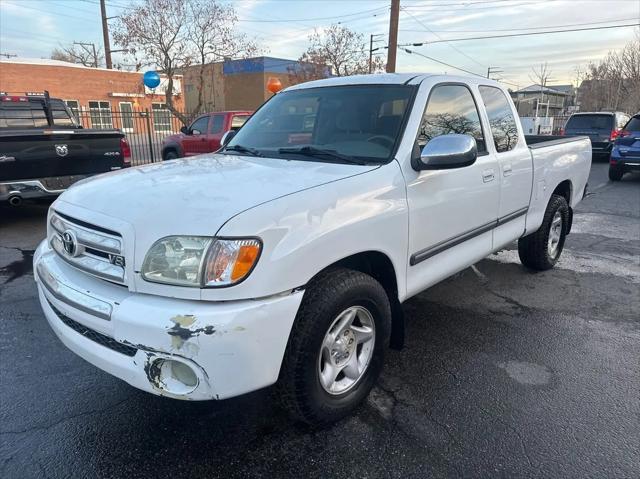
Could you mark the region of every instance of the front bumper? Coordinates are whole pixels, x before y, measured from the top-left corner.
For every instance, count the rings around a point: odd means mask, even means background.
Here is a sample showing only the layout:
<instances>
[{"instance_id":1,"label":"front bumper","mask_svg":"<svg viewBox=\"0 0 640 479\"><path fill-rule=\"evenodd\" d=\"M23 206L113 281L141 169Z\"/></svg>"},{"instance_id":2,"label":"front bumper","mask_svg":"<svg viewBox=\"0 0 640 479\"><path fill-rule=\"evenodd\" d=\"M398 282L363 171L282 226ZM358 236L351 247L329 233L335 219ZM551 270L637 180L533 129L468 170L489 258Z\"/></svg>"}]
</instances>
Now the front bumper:
<instances>
[{"instance_id":1,"label":"front bumper","mask_svg":"<svg viewBox=\"0 0 640 479\"><path fill-rule=\"evenodd\" d=\"M215 302L184 300L130 292L125 288L87 275L62 261L43 240L34 256L34 270L41 306L52 329L67 347L92 364L140 389L159 395L191 400L225 399L265 387L276 382L291 328L303 295L302 291L290 292L258 300ZM181 364L195 376L195 381L181 382L181 378L172 374L171 361Z\"/></svg>"}]
</instances>

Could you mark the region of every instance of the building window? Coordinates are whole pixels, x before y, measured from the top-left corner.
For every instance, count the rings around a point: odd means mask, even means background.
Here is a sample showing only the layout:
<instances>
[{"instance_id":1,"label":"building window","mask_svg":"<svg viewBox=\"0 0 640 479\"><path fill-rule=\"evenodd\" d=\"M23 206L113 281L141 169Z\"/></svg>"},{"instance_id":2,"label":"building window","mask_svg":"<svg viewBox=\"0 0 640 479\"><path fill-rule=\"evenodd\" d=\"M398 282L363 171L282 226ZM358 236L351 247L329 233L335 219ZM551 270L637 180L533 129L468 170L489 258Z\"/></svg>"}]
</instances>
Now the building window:
<instances>
[{"instance_id":1,"label":"building window","mask_svg":"<svg viewBox=\"0 0 640 479\"><path fill-rule=\"evenodd\" d=\"M152 103L153 118L153 122L155 131L160 132L164 132L171 131L172 122L171 121L171 113L167 108L166 103Z\"/></svg>"},{"instance_id":2,"label":"building window","mask_svg":"<svg viewBox=\"0 0 640 479\"><path fill-rule=\"evenodd\" d=\"M79 102L76 100L63 100L66 105L70 110L78 123L79 121Z\"/></svg>"},{"instance_id":3,"label":"building window","mask_svg":"<svg viewBox=\"0 0 640 479\"><path fill-rule=\"evenodd\" d=\"M111 115L110 104L108 101L89 101L89 110L92 128L101 129L109 129L113 128L112 113Z\"/></svg>"}]
</instances>

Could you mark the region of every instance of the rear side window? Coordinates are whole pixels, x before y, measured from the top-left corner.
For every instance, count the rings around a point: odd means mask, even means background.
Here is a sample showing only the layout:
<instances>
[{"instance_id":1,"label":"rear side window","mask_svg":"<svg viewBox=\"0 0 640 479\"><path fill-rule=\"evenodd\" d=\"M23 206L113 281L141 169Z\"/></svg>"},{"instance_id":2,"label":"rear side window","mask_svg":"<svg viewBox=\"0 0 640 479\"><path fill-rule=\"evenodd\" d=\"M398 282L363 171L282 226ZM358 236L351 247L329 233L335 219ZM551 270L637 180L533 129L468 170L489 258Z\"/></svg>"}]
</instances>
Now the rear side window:
<instances>
[{"instance_id":1,"label":"rear side window","mask_svg":"<svg viewBox=\"0 0 640 479\"><path fill-rule=\"evenodd\" d=\"M449 134L466 134L476 138L478 153L486 152L486 148L478 111L470 90L464 85L440 85L433 88L428 101L422 120L417 141L420 148L424 147L433 137Z\"/></svg>"},{"instance_id":2,"label":"rear side window","mask_svg":"<svg viewBox=\"0 0 640 479\"><path fill-rule=\"evenodd\" d=\"M0 128L40 128L49 127L44 108L41 102L33 101L17 103L8 102L0 106Z\"/></svg>"},{"instance_id":3,"label":"rear side window","mask_svg":"<svg viewBox=\"0 0 640 479\"><path fill-rule=\"evenodd\" d=\"M518 141L518 133L516 121L509 103L503 92L499 88L484 86L480 86L479 90L489 118L489 122L495 146L498 153L509 151L515 147Z\"/></svg>"},{"instance_id":4,"label":"rear side window","mask_svg":"<svg viewBox=\"0 0 640 479\"><path fill-rule=\"evenodd\" d=\"M224 124L224 115L220 114L217 114L212 116L210 131L211 134L214 134L222 132Z\"/></svg>"},{"instance_id":5,"label":"rear side window","mask_svg":"<svg viewBox=\"0 0 640 479\"><path fill-rule=\"evenodd\" d=\"M604 115L600 114L588 115L575 115L570 118L565 126L565 130L569 129L586 130L612 130L614 122L613 119L613 115Z\"/></svg>"},{"instance_id":6,"label":"rear side window","mask_svg":"<svg viewBox=\"0 0 640 479\"><path fill-rule=\"evenodd\" d=\"M636 116L631 118L627 124L625 125L624 129L628 131L640 131L640 116Z\"/></svg>"}]
</instances>

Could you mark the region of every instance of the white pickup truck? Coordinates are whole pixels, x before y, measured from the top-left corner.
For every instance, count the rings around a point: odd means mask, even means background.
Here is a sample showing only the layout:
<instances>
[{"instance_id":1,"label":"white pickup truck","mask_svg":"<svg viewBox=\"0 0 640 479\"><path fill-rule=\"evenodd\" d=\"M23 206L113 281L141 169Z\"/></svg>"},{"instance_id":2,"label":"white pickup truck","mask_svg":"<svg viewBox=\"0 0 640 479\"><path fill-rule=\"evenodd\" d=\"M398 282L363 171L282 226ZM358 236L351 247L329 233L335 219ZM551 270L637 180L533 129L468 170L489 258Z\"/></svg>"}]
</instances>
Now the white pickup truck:
<instances>
[{"instance_id":1,"label":"white pickup truck","mask_svg":"<svg viewBox=\"0 0 640 479\"><path fill-rule=\"evenodd\" d=\"M591 143L585 136L527 143L508 94L499 83L481 78L407 74L390 74L327 79L289 87L264 104L234 136L228 134L220 152L109 173L77 183L52 204L48 217L48 232L33 258L41 306L51 327L67 347L98 367L145 391L178 399L203 400L229 398L276 383L283 403L297 419L310 423L332 422L349 413L366 397L381 372L385 348L403 343L403 301L517 240L521 260L529 269L546 270L558 261L572 222L572 210L584 196L591 162Z\"/></svg>"}]
</instances>

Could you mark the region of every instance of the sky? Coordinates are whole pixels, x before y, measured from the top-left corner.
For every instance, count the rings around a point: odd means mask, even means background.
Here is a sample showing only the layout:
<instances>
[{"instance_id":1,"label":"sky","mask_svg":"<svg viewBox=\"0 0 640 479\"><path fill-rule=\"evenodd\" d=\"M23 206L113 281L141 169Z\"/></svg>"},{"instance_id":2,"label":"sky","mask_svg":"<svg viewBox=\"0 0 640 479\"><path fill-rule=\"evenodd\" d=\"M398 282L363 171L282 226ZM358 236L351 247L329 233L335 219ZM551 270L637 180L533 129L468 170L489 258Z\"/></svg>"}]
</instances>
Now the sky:
<instances>
[{"instance_id":1,"label":"sky","mask_svg":"<svg viewBox=\"0 0 640 479\"><path fill-rule=\"evenodd\" d=\"M397 56L397 72L461 73L465 71L486 75L489 66L503 71L493 75L515 89L531 85L531 70L546 61L551 74L549 84L576 83L576 69L606 56L608 51L621 48L638 34L638 27L614 28L539 35L459 41L463 38L569 29L589 28L640 23L640 0L401 0L398 44L426 43L426 45L408 48L416 52L412 54L399 50ZM383 47L387 44L390 0L231 0L239 18L236 29L257 41L267 56L297 59L308 46L308 37L315 29L321 32L333 23L338 23L362 34L368 42L370 34L378 34L376 46ZM9 54L27 58L48 58L53 48L76 41L102 43L99 0L0 0L0 54ZM107 0L107 15L115 17L124 13L140 0ZM421 55L450 64L445 66ZM382 47L376 54L387 55Z\"/></svg>"}]
</instances>

